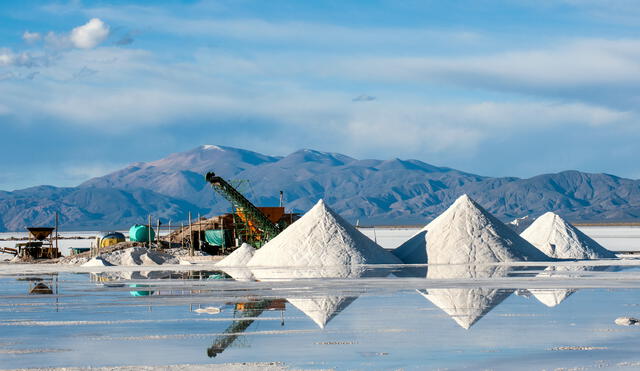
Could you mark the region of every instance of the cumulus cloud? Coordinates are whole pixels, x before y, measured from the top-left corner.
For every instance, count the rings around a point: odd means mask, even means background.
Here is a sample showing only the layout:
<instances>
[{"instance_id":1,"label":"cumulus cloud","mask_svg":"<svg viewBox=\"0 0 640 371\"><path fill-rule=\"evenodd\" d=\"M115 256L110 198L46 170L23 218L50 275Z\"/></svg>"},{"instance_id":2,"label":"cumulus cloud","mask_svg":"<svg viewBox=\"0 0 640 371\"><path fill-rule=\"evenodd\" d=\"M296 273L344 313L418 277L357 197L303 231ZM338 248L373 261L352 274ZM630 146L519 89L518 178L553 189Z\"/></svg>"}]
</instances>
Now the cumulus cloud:
<instances>
[{"instance_id":1,"label":"cumulus cloud","mask_svg":"<svg viewBox=\"0 0 640 371\"><path fill-rule=\"evenodd\" d=\"M105 40L109 35L110 30L108 25L98 18L92 18L90 21L83 25L75 28L71 31L70 38L71 41L75 47L83 49L90 49L95 47Z\"/></svg>"},{"instance_id":2,"label":"cumulus cloud","mask_svg":"<svg viewBox=\"0 0 640 371\"><path fill-rule=\"evenodd\" d=\"M25 31L22 36L23 40L28 43L34 43L38 41L42 38L41 34L37 32L33 32Z\"/></svg>"}]
</instances>

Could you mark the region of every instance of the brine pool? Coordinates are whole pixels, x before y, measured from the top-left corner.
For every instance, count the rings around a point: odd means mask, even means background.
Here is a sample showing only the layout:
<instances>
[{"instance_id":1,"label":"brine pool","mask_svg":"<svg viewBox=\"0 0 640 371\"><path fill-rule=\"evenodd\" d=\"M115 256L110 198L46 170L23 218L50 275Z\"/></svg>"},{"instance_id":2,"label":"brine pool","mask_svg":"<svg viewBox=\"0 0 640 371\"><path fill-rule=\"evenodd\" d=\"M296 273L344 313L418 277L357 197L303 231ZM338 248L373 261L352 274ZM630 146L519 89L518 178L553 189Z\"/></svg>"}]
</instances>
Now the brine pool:
<instances>
[{"instance_id":1,"label":"brine pool","mask_svg":"<svg viewBox=\"0 0 640 371\"><path fill-rule=\"evenodd\" d=\"M275 281L236 281L210 265L160 267L145 272L123 267L85 268L0 264L0 369L94 367L109 369L129 369L144 366L148 369L236 368L241 369L327 369L350 370L391 369L477 370L640 369L640 326L622 326L615 323L617 317L640 317L640 260L631 258L623 260L560 263L556 265L424 266L368 266L346 272L322 269L312 279L285 268L279 270Z\"/></svg>"}]
</instances>

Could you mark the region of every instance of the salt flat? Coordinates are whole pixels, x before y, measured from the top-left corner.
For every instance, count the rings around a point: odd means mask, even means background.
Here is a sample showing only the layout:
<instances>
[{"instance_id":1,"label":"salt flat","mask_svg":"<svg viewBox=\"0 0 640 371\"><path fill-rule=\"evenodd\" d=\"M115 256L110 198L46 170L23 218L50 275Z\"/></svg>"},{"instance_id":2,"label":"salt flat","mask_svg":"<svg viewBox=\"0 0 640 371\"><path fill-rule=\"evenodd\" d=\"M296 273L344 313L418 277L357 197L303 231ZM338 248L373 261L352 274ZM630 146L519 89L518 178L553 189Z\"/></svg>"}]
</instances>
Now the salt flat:
<instances>
[{"instance_id":1,"label":"salt flat","mask_svg":"<svg viewBox=\"0 0 640 371\"><path fill-rule=\"evenodd\" d=\"M294 269L282 267L277 275L288 272L289 279L265 282L224 280L221 270L212 263L134 267L86 267L43 264L0 264L0 369L98 367L105 370L152 369L237 368L244 363L250 369L485 369L503 370L639 368L640 326L619 326L614 321L621 317L640 317L640 258L472 265L444 265L427 267L437 273L429 278L415 274L415 266L395 265L363 266L360 275L344 277L323 276L330 268L304 267L318 272L299 279ZM589 227L584 230L606 247L615 250L633 250L640 239L640 228ZM415 233L417 229L365 229L360 230L386 248L393 248ZM32 289L41 282L50 290L35 294Z\"/></svg>"}]
</instances>

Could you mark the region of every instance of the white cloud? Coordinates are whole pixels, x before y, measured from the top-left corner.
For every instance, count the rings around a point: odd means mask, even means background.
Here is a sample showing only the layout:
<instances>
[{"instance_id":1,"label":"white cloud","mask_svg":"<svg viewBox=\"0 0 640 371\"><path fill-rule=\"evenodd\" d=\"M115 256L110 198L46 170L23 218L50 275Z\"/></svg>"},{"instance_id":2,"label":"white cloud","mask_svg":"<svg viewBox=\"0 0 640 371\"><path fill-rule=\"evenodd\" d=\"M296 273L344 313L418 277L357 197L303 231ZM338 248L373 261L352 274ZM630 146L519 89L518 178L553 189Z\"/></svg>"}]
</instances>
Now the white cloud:
<instances>
[{"instance_id":1,"label":"white cloud","mask_svg":"<svg viewBox=\"0 0 640 371\"><path fill-rule=\"evenodd\" d=\"M108 36L110 31L108 26L101 20L97 18L93 18L84 25L75 28L71 31L70 38L71 41L75 47L83 49L90 49L95 47L105 40Z\"/></svg>"},{"instance_id":2,"label":"white cloud","mask_svg":"<svg viewBox=\"0 0 640 371\"><path fill-rule=\"evenodd\" d=\"M23 52L18 54L9 49L5 48L0 48L0 67L9 67L13 66L22 67L33 67L40 64L45 62L45 57L36 57L29 53Z\"/></svg>"},{"instance_id":3,"label":"white cloud","mask_svg":"<svg viewBox=\"0 0 640 371\"><path fill-rule=\"evenodd\" d=\"M42 38L41 34L37 32L33 32L25 31L22 36L23 40L28 43L34 43L38 41Z\"/></svg>"},{"instance_id":4,"label":"white cloud","mask_svg":"<svg viewBox=\"0 0 640 371\"><path fill-rule=\"evenodd\" d=\"M593 101L600 104L635 107L637 102L631 100L640 95L640 39L617 40L587 39L575 41L543 49L508 51L476 56L470 55L451 57L406 57L402 58L369 56L365 57L335 58L329 63L318 64L314 68L326 74L359 81L404 83L413 85L440 84L538 95L548 97Z\"/></svg>"},{"instance_id":5,"label":"white cloud","mask_svg":"<svg viewBox=\"0 0 640 371\"><path fill-rule=\"evenodd\" d=\"M8 66L13 65L14 61L14 55L10 50L6 49L0 49L0 66Z\"/></svg>"}]
</instances>

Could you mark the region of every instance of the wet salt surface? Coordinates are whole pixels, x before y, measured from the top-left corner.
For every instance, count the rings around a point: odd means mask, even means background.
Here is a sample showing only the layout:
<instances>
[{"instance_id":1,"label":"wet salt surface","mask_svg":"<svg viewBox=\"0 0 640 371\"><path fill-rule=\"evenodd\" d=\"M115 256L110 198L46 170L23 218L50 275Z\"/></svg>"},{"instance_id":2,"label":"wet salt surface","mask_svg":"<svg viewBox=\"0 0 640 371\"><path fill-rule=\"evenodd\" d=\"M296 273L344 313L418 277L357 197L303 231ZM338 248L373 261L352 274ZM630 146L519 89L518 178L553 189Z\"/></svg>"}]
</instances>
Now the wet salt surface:
<instances>
[{"instance_id":1,"label":"wet salt surface","mask_svg":"<svg viewBox=\"0 0 640 371\"><path fill-rule=\"evenodd\" d=\"M22 274L18 268L0 265L0 350L0 369L92 366L217 364L278 362L283 368L306 369L500 369L610 368L633 369L640 367L640 326L617 326L616 317L640 317L640 260L609 260L592 262L567 262L548 269L548 264L468 266L429 266L438 273L437 279L425 279L426 266L359 267L358 273L345 278L310 278L285 280L282 276L299 277L299 271L283 268L277 272L278 282L240 282L227 279L212 266L184 267L157 267L145 272L113 267L59 271L60 267L32 266ZM551 308L535 298L542 293L563 300ZM37 295L27 293L40 281L54 293ZM317 273L330 274L325 267Z\"/></svg>"}]
</instances>

